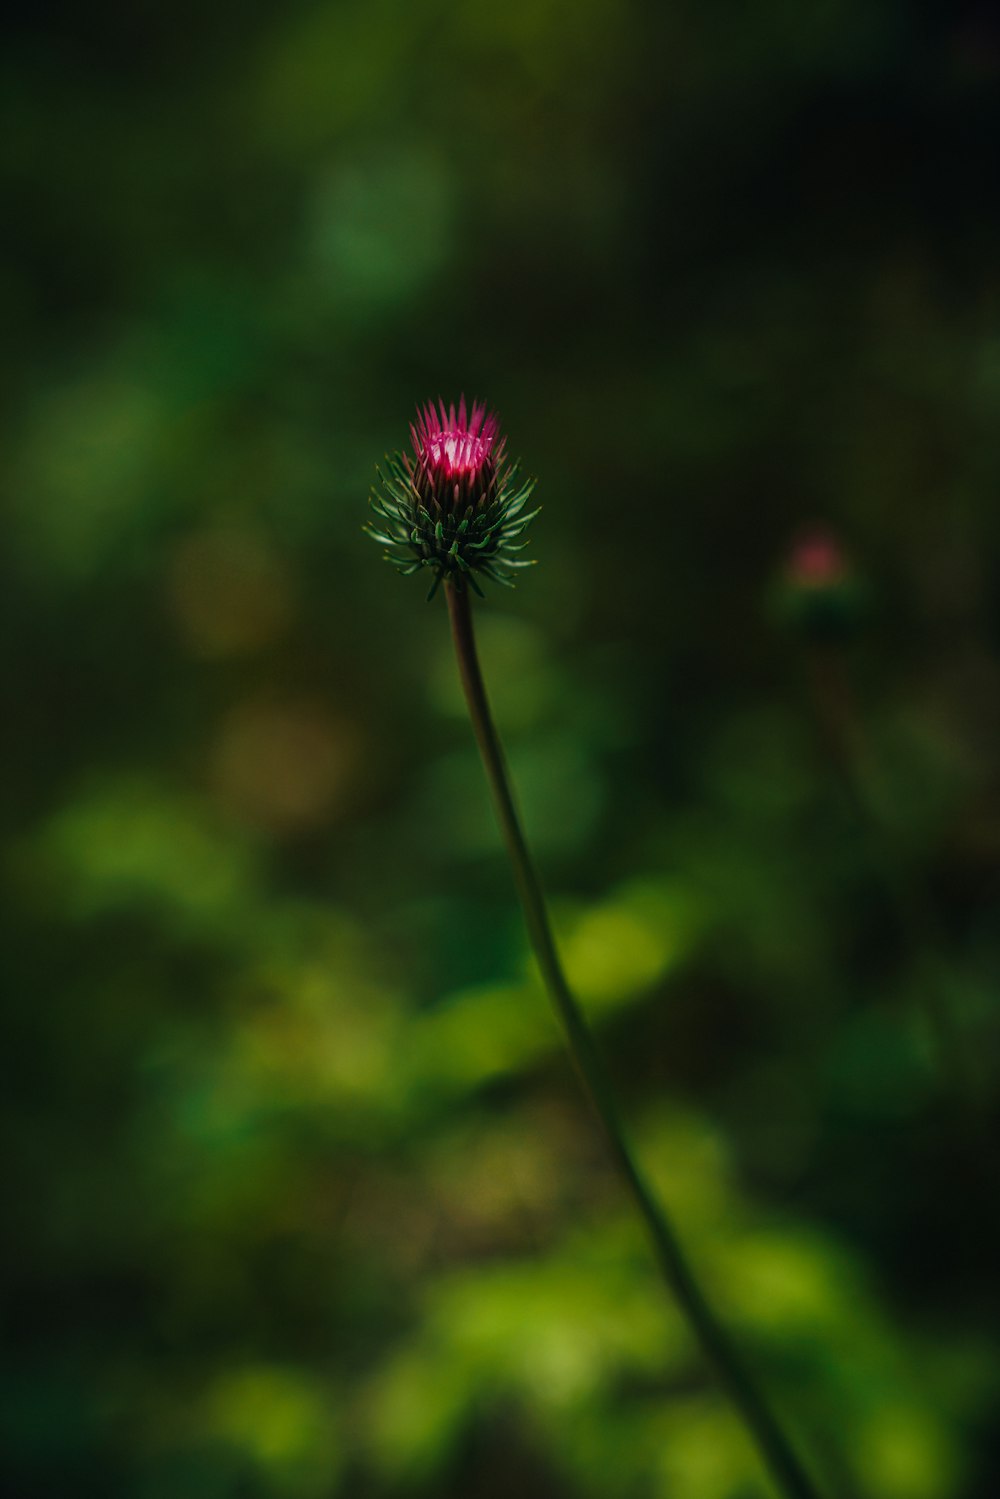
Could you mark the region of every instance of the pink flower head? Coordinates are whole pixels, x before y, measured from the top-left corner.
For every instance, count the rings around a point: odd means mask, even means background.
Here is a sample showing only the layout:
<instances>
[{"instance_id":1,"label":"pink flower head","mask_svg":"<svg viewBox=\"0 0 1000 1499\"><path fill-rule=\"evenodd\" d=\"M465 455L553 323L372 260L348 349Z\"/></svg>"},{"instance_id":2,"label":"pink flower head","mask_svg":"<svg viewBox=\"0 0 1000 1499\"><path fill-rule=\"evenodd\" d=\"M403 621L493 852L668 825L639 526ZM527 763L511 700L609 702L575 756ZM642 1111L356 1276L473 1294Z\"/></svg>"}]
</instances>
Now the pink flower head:
<instances>
[{"instance_id":1,"label":"pink flower head","mask_svg":"<svg viewBox=\"0 0 1000 1499\"><path fill-rule=\"evenodd\" d=\"M470 415L463 395L456 410L454 402L446 409L443 401L427 403L410 429L416 461L413 467L414 482L423 499L446 511L469 505L479 506L495 492L497 471L504 458L505 440L499 437L499 418L482 403L473 402Z\"/></svg>"}]
</instances>

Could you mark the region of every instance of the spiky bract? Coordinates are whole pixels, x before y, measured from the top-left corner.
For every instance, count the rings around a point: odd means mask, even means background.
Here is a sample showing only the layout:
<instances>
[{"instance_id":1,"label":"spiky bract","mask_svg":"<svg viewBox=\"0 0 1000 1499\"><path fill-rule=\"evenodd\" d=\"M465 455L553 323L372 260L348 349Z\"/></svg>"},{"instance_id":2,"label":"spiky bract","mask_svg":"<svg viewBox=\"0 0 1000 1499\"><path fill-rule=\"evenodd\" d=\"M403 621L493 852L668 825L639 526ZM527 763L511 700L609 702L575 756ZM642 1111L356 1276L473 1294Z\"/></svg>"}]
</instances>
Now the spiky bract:
<instances>
[{"instance_id":1,"label":"spiky bract","mask_svg":"<svg viewBox=\"0 0 1000 1499\"><path fill-rule=\"evenodd\" d=\"M444 578L468 584L481 595L476 574L511 587L517 570L533 564L514 556L528 544L519 539L537 510L525 511L535 481L519 479L517 465L509 462L496 415L476 402L469 413L463 396L458 407L426 404L410 428L414 454L389 455L370 498L378 522L367 526L365 531L386 548L385 556L404 575L428 568L434 573L429 599Z\"/></svg>"}]
</instances>

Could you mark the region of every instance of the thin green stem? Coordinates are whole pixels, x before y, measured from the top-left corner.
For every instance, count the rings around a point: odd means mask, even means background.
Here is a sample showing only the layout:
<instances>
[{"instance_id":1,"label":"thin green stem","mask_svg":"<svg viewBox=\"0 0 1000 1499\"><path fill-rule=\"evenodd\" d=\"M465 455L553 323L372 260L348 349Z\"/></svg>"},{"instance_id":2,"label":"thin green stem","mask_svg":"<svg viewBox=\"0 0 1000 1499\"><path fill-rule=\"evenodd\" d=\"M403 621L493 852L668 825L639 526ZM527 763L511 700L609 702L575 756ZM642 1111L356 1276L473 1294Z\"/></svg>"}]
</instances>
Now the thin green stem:
<instances>
[{"instance_id":1,"label":"thin green stem","mask_svg":"<svg viewBox=\"0 0 1000 1499\"><path fill-rule=\"evenodd\" d=\"M493 720L478 658L468 590L448 582L446 595L460 676L500 829L507 849L533 950L546 986L565 1033L574 1066L599 1123L613 1161L649 1232L661 1272L715 1373L738 1410L778 1488L789 1499L818 1499L818 1491L805 1471L765 1397L753 1379L705 1297L670 1222L641 1173L624 1132L614 1096L582 1011L567 984L554 939L540 882L523 833L499 739Z\"/></svg>"}]
</instances>

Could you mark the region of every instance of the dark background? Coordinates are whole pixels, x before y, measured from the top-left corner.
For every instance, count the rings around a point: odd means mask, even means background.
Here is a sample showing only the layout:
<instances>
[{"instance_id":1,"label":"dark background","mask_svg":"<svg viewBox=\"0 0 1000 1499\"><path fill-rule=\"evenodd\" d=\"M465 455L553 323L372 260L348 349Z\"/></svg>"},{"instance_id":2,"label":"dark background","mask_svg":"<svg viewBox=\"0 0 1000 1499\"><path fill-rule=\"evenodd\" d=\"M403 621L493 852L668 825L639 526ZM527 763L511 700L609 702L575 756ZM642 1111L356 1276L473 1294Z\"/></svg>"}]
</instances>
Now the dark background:
<instances>
[{"instance_id":1,"label":"dark background","mask_svg":"<svg viewBox=\"0 0 1000 1499\"><path fill-rule=\"evenodd\" d=\"M357 0L207 6L27 4L7 10L2 55L4 491L6 992L0 1078L6 1153L1 1488L18 1499L329 1499L344 1496L750 1499L771 1493L733 1415L703 1371L600 1150L533 973L453 673L443 602L393 575L361 532L374 466L429 396L487 398L539 487L533 569L515 595L493 587L477 612L484 663L573 980L597 1026L642 1155L720 1307L831 1497L944 1499L1000 1493L996 1176L1000 389L1000 19L994 6L505 0L503 5ZM829 583L789 575L789 548L822 523L845 554Z\"/></svg>"}]
</instances>

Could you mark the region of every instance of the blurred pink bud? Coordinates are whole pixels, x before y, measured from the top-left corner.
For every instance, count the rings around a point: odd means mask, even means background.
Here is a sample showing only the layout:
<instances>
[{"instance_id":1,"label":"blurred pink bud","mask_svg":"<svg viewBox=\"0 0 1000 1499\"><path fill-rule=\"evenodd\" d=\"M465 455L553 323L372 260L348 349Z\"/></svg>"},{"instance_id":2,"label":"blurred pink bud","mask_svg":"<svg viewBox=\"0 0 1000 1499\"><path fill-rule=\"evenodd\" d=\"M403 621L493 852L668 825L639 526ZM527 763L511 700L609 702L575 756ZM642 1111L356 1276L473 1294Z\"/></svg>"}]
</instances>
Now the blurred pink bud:
<instances>
[{"instance_id":1,"label":"blurred pink bud","mask_svg":"<svg viewBox=\"0 0 1000 1499\"><path fill-rule=\"evenodd\" d=\"M810 589L822 589L839 585L848 580L852 573L851 565L837 537L830 531L818 528L802 535L793 545L785 566L785 580L794 586Z\"/></svg>"}]
</instances>

